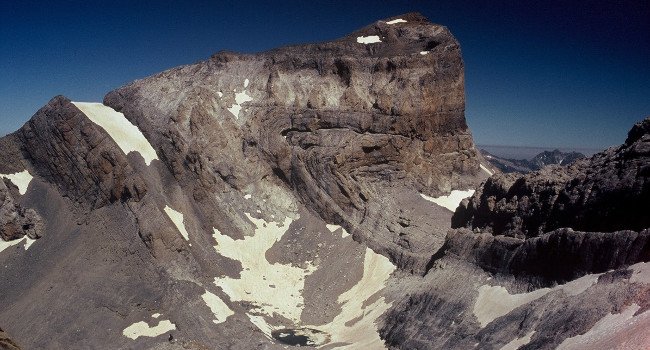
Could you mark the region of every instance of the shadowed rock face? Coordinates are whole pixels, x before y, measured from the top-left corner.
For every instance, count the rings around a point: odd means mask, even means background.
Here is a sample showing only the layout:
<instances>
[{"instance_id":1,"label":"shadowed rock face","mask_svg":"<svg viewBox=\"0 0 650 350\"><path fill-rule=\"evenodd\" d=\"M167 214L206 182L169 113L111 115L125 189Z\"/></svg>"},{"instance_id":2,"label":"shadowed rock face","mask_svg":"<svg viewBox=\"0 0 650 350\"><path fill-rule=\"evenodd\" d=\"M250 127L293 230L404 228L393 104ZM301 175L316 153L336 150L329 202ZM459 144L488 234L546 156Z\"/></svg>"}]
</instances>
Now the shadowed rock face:
<instances>
[{"instance_id":1,"label":"shadowed rock face","mask_svg":"<svg viewBox=\"0 0 650 350\"><path fill-rule=\"evenodd\" d=\"M639 231L650 226L650 217L647 213L647 205L650 201L650 136L648 129L649 119L645 119L631 130L625 144L602 152L568 167L549 167L525 176L499 174L492 177L468 201L463 203L452 219L452 228L465 227L491 231L495 235L501 234L520 238L531 237L562 227L570 227L576 230L609 232L626 229Z\"/></svg>"},{"instance_id":2,"label":"shadowed rock face","mask_svg":"<svg viewBox=\"0 0 650 350\"><path fill-rule=\"evenodd\" d=\"M491 177L470 199L463 202L452 218L452 227L467 227L447 235L448 252L468 259L489 271L530 277L544 284L568 281L588 273L598 273L643 261L650 261L650 246L646 228L650 227L650 217L645 213L650 202L650 135L648 118L632 127L625 144L602 152L568 167L548 167L529 175L499 174ZM475 235L471 230L482 233Z\"/></svg>"}]
</instances>

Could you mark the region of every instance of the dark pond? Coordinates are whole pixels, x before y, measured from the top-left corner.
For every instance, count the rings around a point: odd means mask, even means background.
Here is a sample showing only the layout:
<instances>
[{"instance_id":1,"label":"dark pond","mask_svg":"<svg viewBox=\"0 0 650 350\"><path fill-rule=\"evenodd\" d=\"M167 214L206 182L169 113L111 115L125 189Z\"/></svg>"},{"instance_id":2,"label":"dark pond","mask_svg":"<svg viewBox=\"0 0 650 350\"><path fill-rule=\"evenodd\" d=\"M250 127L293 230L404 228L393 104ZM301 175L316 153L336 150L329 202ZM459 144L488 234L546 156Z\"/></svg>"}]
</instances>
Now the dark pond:
<instances>
[{"instance_id":1,"label":"dark pond","mask_svg":"<svg viewBox=\"0 0 650 350\"><path fill-rule=\"evenodd\" d=\"M315 329L307 328L297 328L295 329L281 329L272 331L272 337L282 343L293 346L317 346L325 344L328 341L329 337L326 333Z\"/></svg>"}]
</instances>

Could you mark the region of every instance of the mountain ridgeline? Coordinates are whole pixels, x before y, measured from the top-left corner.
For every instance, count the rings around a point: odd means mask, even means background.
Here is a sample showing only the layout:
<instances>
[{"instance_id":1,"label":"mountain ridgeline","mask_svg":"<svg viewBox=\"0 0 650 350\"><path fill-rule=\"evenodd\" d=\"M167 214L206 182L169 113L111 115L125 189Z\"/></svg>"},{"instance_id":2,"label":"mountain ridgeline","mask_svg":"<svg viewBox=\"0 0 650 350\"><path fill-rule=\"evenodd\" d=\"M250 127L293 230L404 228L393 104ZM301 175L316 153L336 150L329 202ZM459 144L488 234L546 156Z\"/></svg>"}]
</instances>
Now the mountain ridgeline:
<instances>
[{"instance_id":1,"label":"mountain ridgeline","mask_svg":"<svg viewBox=\"0 0 650 350\"><path fill-rule=\"evenodd\" d=\"M490 164L503 173L510 173L512 172L527 173L539 170L548 165L560 165L567 166L577 161L577 160L585 158L584 154L577 152L563 152L557 149L550 151L544 151L536 155L530 159L513 159L500 157L493 154L484 149L480 149L480 151L483 156Z\"/></svg>"},{"instance_id":2,"label":"mountain ridgeline","mask_svg":"<svg viewBox=\"0 0 650 350\"><path fill-rule=\"evenodd\" d=\"M375 22L338 40L286 47L256 54L217 53L205 61L164 71L108 92L102 103L74 102L64 96L56 96L17 131L0 139L0 304L0 348L131 349L285 349L289 346L329 349L497 349L612 348L624 343L630 349L641 349L650 342L646 329L650 326L650 224L645 213L649 197L650 118L634 126L623 146L575 161L551 152L535 164L561 163L525 174L495 174L475 146L465 120L464 71L460 45L446 27L432 23L419 14L411 13Z\"/></svg>"}]
</instances>

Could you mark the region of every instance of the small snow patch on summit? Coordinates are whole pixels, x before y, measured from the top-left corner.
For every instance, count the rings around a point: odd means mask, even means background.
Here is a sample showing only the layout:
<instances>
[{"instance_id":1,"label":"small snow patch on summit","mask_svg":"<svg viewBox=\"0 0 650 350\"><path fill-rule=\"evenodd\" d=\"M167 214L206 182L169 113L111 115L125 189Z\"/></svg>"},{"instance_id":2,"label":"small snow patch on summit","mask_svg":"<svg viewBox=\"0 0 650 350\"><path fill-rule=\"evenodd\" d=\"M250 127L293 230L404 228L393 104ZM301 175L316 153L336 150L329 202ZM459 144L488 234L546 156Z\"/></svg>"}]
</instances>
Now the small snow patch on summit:
<instances>
[{"instance_id":1,"label":"small snow patch on summit","mask_svg":"<svg viewBox=\"0 0 650 350\"><path fill-rule=\"evenodd\" d=\"M388 24L389 24L406 23L407 21L403 19L399 18L397 19L396 19L389 21L385 22Z\"/></svg>"},{"instance_id":2,"label":"small snow patch on summit","mask_svg":"<svg viewBox=\"0 0 650 350\"><path fill-rule=\"evenodd\" d=\"M380 37L376 35L371 35L373 36L361 36L357 37L357 42L360 43L365 44L376 43L381 42Z\"/></svg>"}]
</instances>

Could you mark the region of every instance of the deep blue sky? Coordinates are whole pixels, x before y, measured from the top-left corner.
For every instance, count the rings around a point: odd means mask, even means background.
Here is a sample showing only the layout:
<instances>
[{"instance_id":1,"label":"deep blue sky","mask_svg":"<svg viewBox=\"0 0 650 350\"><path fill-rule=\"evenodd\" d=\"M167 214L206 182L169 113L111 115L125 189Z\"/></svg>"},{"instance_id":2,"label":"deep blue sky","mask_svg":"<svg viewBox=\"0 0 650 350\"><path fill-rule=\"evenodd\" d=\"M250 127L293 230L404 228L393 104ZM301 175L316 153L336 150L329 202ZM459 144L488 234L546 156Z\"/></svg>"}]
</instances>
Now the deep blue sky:
<instances>
[{"instance_id":1,"label":"deep blue sky","mask_svg":"<svg viewBox=\"0 0 650 350\"><path fill-rule=\"evenodd\" d=\"M460 41L466 66L467 119L478 144L486 144L600 148L621 143L632 124L650 114L650 2L646 0L630 1L534 1L448 1L304 1L159 1L137 0L101 1L60 1L0 0L0 136L17 129L54 95L63 94L74 100L100 101L107 92L133 80L176 66L201 60L222 49L244 52L257 52L284 45L337 38L379 19L411 11L421 12L432 21L446 25Z\"/></svg>"}]
</instances>

